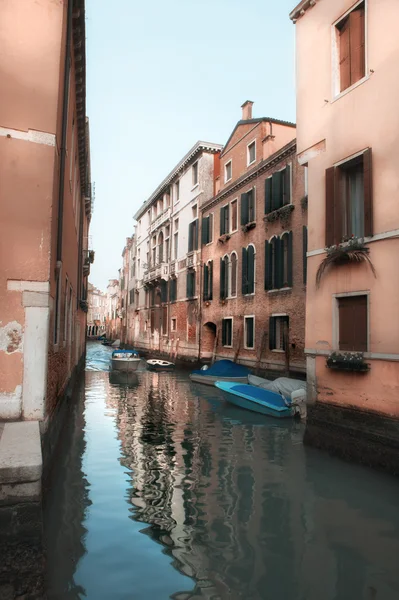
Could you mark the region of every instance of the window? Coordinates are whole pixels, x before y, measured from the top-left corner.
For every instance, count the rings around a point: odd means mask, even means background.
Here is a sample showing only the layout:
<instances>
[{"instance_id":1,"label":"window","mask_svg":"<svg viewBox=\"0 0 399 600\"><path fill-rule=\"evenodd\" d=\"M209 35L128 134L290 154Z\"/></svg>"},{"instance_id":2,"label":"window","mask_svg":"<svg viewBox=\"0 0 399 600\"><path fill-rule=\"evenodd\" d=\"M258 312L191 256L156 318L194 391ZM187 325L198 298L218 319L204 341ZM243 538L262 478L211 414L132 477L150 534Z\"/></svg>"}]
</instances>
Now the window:
<instances>
[{"instance_id":1,"label":"window","mask_svg":"<svg viewBox=\"0 0 399 600\"><path fill-rule=\"evenodd\" d=\"M238 226L237 204L238 203L236 199L231 202L231 220L230 231L233 232L237 230Z\"/></svg>"},{"instance_id":2,"label":"window","mask_svg":"<svg viewBox=\"0 0 399 600\"><path fill-rule=\"evenodd\" d=\"M255 249L253 245L249 245L248 247L242 249L242 295L253 294L255 291Z\"/></svg>"},{"instance_id":3,"label":"window","mask_svg":"<svg viewBox=\"0 0 399 600\"><path fill-rule=\"evenodd\" d=\"M158 263L162 263L164 259L164 239L163 234L161 231L158 237Z\"/></svg>"},{"instance_id":4,"label":"window","mask_svg":"<svg viewBox=\"0 0 399 600\"><path fill-rule=\"evenodd\" d=\"M251 223L255 221L255 190L254 188L241 195L241 225L245 225Z\"/></svg>"},{"instance_id":5,"label":"window","mask_svg":"<svg viewBox=\"0 0 399 600\"><path fill-rule=\"evenodd\" d=\"M192 182L193 186L196 186L198 183L198 162L197 162L193 164L192 169Z\"/></svg>"},{"instance_id":6,"label":"window","mask_svg":"<svg viewBox=\"0 0 399 600\"><path fill-rule=\"evenodd\" d=\"M177 320L176 318L172 318L171 321L171 331L174 332L177 330Z\"/></svg>"},{"instance_id":7,"label":"window","mask_svg":"<svg viewBox=\"0 0 399 600\"><path fill-rule=\"evenodd\" d=\"M339 319L339 350L346 351L350 351L367 352L368 348L367 301L367 295L356 295L337 298Z\"/></svg>"},{"instance_id":8,"label":"window","mask_svg":"<svg viewBox=\"0 0 399 600\"><path fill-rule=\"evenodd\" d=\"M162 279L160 284L161 296L161 302L163 303L167 302L168 298L168 286L167 281Z\"/></svg>"},{"instance_id":9,"label":"window","mask_svg":"<svg viewBox=\"0 0 399 600\"><path fill-rule=\"evenodd\" d=\"M204 265L204 269L203 274L204 274L203 289L203 300L208 301L212 300L213 296L213 261L208 261L208 263Z\"/></svg>"},{"instance_id":10,"label":"window","mask_svg":"<svg viewBox=\"0 0 399 600\"><path fill-rule=\"evenodd\" d=\"M167 335L168 331L168 310L167 306L163 306L165 307L162 307L162 333L163 335Z\"/></svg>"},{"instance_id":11,"label":"window","mask_svg":"<svg viewBox=\"0 0 399 600\"><path fill-rule=\"evenodd\" d=\"M254 349L255 336L254 325L255 318L252 316L248 317L244 317L244 322L245 348L248 349Z\"/></svg>"},{"instance_id":12,"label":"window","mask_svg":"<svg viewBox=\"0 0 399 600\"><path fill-rule=\"evenodd\" d=\"M175 233L174 236L174 259L177 260L178 256L178 233Z\"/></svg>"},{"instance_id":13,"label":"window","mask_svg":"<svg viewBox=\"0 0 399 600\"><path fill-rule=\"evenodd\" d=\"M335 26L336 31L339 72L339 91L342 92L354 84L365 76L365 67L366 63L365 56L365 3L363 2L357 6Z\"/></svg>"},{"instance_id":14,"label":"window","mask_svg":"<svg viewBox=\"0 0 399 600\"><path fill-rule=\"evenodd\" d=\"M186 292L187 298L193 298L195 295L195 276L196 274L194 270L190 270L187 272L186 283Z\"/></svg>"},{"instance_id":15,"label":"window","mask_svg":"<svg viewBox=\"0 0 399 600\"><path fill-rule=\"evenodd\" d=\"M225 164L225 182L228 182L232 177L232 162L231 160Z\"/></svg>"},{"instance_id":16,"label":"window","mask_svg":"<svg viewBox=\"0 0 399 600\"><path fill-rule=\"evenodd\" d=\"M291 200L291 166L287 165L284 169L276 172L265 180L265 215L280 208L285 205L290 204Z\"/></svg>"},{"instance_id":17,"label":"window","mask_svg":"<svg viewBox=\"0 0 399 600\"><path fill-rule=\"evenodd\" d=\"M292 265L293 259L292 238L293 240L292 232L286 232L280 238L276 236L269 241L265 241L265 290L273 290L288 287L292 287L293 283L293 270Z\"/></svg>"},{"instance_id":18,"label":"window","mask_svg":"<svg viewBox=\"0 0 399 600\"><path fill-rule=\"evenodd\" d=\"M368 149L359 155L334 167L326 169L326 246L330 246L341 243L353 236L357 237L372 236L372 204L371 149Z\"/></svg>"},{"instance_id":19,"label":"window","mask_svg":"<svg viewBox=\"0 0 399 600\"><path fill-rule=\"evenodd\" d=\"M195 219L197 218L197 205L194 205L192 208L192 218Z\"/></svg>"},{"instance_id":20,"label":"window","mask_svg":"<svg viewBox=\"0 0 399 600\"><path fill-rule=\"evenodd\" d=\"M230 260L230 285L229 296L234 298L237 294L237 256L235 252L234 251L231 255Z\"/></svg>"},{"instance_id":21,"label":"window","mask_svg":"<svg viewBox=\"0 0 399 600\"><path fill-rule=\"evenodd\" d=\"M178 202L180 198L180 181L178 180L175 184L175 201Z\"/></svg>"},{"instance_id":22,"label":"window","mask_svg":"<svg viewBox=\"0 0 399 600\"><path fill-rule=\"evenodd\" d=\"M174 277L169 280L169 298L170 302L175 302L177 299L177 279Z\"/></svg>"},{"instance_id":23,"label":"window","mask_svg":"<svg viewBox=\"0 0 399 600\"><path fill-rule=\"evenodd\" d=\"M231 318L226 318L222 319L222 345L226 347L232 347L233 337L233 319Z\"/></svg>"},{"instance_id":24,"label":"window","mask_svg":"<svg viewBox=\"0 0 399 600\"><path fill-rule=\"evenodd\" d=\"M248 166L255 162L256 158L256 141L253 141L252 143L247 146L247 162Z\"/></svg>"},{"instance_id":25,"label":"window","mask_svg":"<svg viewBox=\"0 0 399 600\"><path fill-rule=\"evenodd\" d=\"M129 292L129 304L133 304L134 302L134 291L136 290L132 289Z\"/></svg>"},{"instance_id":26,"label":"window","mask_svg":"<svg viewBox=\"0 0 399 600\"><path fill-rule=\"evenodd\" d=\"M229 232L229 206L228 204L225 206L220 208L220 235L228 234Z\"/></svg>"},{"instance_id":27,"label":"window","mask_svg":"<svg viewBox=\"0 0 399 600\"><path fill-rule=\"evenodd\" d=\"M220 299L224 300L228 294L228 271L229 263L228 256L226 255L220 259Z\"/></svg>"},{"instance_id":28,"label":"window","mask_svg":"<svg viewBox=\"0 0 399 600\"><path fill-rule=\"evenodd\" d=\"M213 240L213 214L211 214L206 217L203 217L202 222L202 244L204 245L212 242Z\"/></svg>"},{"instance_id":29,"label":"window","mask_svg":"<svg viewBox=\"0 0 399 600\"><path fill-rule=\"evenodd\" d=\"M269 322L269 349L277 351L284 352L288 346L289 332L289 317L285 315L279 315L270 317Z\"/></svg>"},{"instance_id":30,"label":"window","mask_svg":"<svg viewBox=\"0 0 399 600\"><path fill-rule=\"evenodd\" d=\"M188 252L191 252L198 249L198 219L195 219L194 221L189 224L188 248Z\"/></svg>"},{"instance_id":31,"label":"window","mask_svg":"<svg viewBox=\"0 0 399 600\"><path fill-rule=\"evenodd\" d=\"M306 286L307 280L307 258L308 238L308 231L306 226L303 226L303 282Z\"/></svg>"}]
</instances>

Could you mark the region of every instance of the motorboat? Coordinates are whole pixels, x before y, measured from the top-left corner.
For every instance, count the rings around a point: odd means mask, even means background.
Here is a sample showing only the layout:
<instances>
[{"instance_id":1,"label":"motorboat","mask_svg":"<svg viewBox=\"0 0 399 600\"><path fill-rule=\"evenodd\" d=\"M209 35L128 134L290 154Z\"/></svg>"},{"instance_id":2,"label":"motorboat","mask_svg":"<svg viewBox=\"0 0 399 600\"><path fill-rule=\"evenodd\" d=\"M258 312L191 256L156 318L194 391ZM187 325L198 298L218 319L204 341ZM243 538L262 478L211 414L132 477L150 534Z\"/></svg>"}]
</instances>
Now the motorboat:
<instances>
[{"instance_id":1,"label":"motorboat","mask_svg":"<svg viewBox=\"0 0 399 600\"><path fill-rule=\"evenodd\" d=\"M112 352L111 360L112 370L121 371L136 371L139 365L141 360L139 355L136 350L123 349L117 349Z\"/></svg>"},{"instance_id":2,"label":"motorboat","mask_svg":"<svg viewBox=\"0 0 399 600\"><path fill-rule=\"evenodd\" d=\"M205 366L198 370L194 370L190 375L191 381L213 386L218 381L241 383L248 383L248 375L250 371L247 367L237 364L230 360L226 359L221 360L217 361L210 367Z\"/></svg>"},{"instance_id":3,"label":"motorboat","mask_svg":"<svg viewBox=\"0 0 399 600\"><path fill-rule=\"evenodd\" d=\"M160 359L149 359L146 361L147 367L148 369L153 371L170 370L174 369L176 365L172 362L166 360Z\"/></svg>"},{"instance_id":4,"label":"motorboat","mask_svg":"<svg viewBox=\"0 0 399 600\"><path fill-rule=\"evenodd\" d=\"M251 385L245 384L222 381L217 381L214 385L223 392L224 397L228 402L245 409L262 414L278 418L292 418L301 416L300 408L298 404L287 400L282 394Z\"/></svg>"},{"instance_id":5,"label":"motorboat","mask_svg":"<svg viewBox=\"0 0 399 600\"><path fill-rule=\"evenodd\" d=\"M302 390L306 393L306 381L297 379L293 379L286 377L281 377L274 380L269 380L250 374L248 377L248 384L267 390L282 394L286 398L292 400L292 394L297 391Z\"/></svg>"}]
</instances>

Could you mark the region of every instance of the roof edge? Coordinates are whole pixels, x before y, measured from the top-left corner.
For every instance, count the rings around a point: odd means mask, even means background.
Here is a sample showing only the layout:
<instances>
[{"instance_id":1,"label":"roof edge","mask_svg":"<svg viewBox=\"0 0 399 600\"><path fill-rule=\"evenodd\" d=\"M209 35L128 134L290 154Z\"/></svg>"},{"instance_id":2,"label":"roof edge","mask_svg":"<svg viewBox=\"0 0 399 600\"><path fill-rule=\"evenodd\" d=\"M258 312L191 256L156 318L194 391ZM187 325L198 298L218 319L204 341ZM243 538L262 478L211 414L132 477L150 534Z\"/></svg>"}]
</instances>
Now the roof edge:
<instances>
[{"instance_id":1,"label":"roof edge","mask_svg":"<svg viewBox=\"0 0 399 600\"><path fill-rule=\"evenodd\" d=\"M301 2L293 9L289 15L289 17L294 23L295 24L297 20L303 16L308 9L314 7L317 1L317 0L301 0Z\"/></svg>"}]
</instances>

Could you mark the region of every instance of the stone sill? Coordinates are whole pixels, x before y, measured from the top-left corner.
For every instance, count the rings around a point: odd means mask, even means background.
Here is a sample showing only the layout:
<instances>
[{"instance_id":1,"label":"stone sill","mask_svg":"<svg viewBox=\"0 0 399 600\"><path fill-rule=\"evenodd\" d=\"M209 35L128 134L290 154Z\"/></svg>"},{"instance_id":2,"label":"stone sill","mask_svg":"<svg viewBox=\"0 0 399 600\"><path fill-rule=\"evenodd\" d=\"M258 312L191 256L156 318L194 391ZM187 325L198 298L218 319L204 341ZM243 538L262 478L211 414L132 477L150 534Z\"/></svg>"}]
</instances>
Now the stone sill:
<instances>
[{"instance_id":1,"label":"stone sill","mask_svg":"<svg viewBox=\"0 0 399 600\"><path fill-rule=\"evenodd\" d=\"M40 481L42 474L42 458L40 434L38 421L22 421L18 422L6 422L3 427L0 439L0 485L7 484L17 484Z\"/></svg>"}]
</instances>

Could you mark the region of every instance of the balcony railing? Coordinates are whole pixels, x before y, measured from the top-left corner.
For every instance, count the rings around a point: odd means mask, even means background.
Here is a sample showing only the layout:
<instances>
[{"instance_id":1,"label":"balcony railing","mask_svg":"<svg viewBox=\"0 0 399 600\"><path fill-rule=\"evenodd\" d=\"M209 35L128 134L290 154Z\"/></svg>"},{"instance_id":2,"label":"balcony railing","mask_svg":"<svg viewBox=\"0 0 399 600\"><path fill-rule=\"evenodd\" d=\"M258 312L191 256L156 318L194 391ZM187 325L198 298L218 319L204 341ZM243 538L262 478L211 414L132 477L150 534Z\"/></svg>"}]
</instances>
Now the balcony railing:
<instances>
[{"instance_id":1,"label":"balcony railing","mask_svg":"<svg viewBox=\"0 0 399 600\"><path fill-rule=\"evenodd\" d=\"M165 278L167 279L169 274L169 267L168 263L162 263L154 267L149 269L148 272L144 273L143 280L145 283Z\"/></svg>"},{"instance_id":2,"label":"balcony railing","mask_svg":"<svg viewBox=\"0 0 399 600\"><path fill-rule=\"evenodd\" d=\"M159 215L150 225L150 233L152 233L164 224L166 221L170 219L171 214L171 210L172 209L168 208Z\"/></svg>"}]
</instances>

